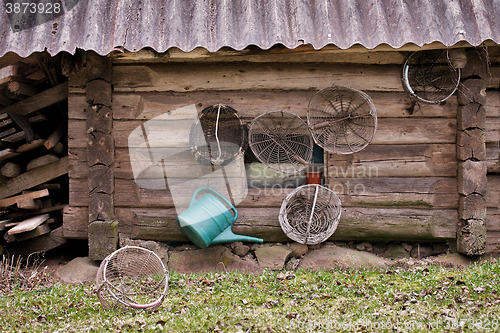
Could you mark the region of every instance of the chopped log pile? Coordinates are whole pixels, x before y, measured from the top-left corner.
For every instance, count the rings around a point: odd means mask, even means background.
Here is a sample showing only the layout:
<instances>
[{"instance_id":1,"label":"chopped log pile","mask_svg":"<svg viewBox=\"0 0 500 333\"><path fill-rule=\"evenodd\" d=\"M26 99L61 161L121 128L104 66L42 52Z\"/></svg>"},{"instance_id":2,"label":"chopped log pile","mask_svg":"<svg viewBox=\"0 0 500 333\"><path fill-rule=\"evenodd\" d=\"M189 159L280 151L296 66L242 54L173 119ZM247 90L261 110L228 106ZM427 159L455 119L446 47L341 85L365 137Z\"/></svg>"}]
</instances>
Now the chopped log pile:
<instances>
[{"instance_id":1,"label":"chopped log pile","mask_svg":"<svg viewBox=\"0 0 500 333\"><path fill-rule=\"evenodd\" d=\"M67 151L67 102L68 92L66 79L61 73L59 57L51 57L45 53L35 53L29 57L0 69L0 254L19 255L26 259L33 252L43 252L54 248L66 242L62 232L62 210L68 204Z\"/></svg>"}]
</instances>

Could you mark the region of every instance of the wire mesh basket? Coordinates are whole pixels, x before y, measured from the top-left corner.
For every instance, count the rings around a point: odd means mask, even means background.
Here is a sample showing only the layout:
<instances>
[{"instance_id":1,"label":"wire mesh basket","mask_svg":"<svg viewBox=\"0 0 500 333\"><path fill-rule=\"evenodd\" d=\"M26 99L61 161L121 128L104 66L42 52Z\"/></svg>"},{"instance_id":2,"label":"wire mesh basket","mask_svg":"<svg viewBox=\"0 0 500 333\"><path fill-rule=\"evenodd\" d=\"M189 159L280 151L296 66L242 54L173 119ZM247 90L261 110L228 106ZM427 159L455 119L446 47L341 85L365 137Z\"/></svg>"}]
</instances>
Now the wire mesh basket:
<instances>
[{"instance_id":1,"label":"wire mesh basket","mask_svg":"<svg viewBox=\"0 0 500 333\"><path fill-rule=\"evenodd\" d=\"M307 118L308 124L312 131L315 142L324 149L332 153L343 154L348 154L360 151L370 143L375 133L377 126L377 116L375 107L369 96L363 92L349 87L338 85L333 85L317 92L310 101L307 112Z\"/></svg>"},{"instance_id":2,"label":"wire mesh basket","mask_svg":"<svg viewBox=\"0 0 500 333\"><path fill-rule=\"evenodd\" d=\"M282 172L289 173L295 173L304 170L311 161L313 152L314 142L309 129L304 121L298 116L290 112L284 111L272 111L263 114L253 119L249 129L249 145L257 159L269 167Z\"/></svg>"},{"instance_id":3,"label":"wire mesh basket","mask_svg":"<svg viewBox=\"0 0 500 333\"><path fill-rule=\"evenodd\" d=\"M297 188L288 195L282 203L279 215L279 221L282 229L289 238L301 244L317 244L322 242L329 238L335 231L338 225L341 213L341 204L340 200L334 192L324 186L314 184L310 185L304 185Z\"/></svg>"},{"instance_id":4,"label":"wire mesh basket","mask_svg":"<svg viewBox=\"0 0 500 333\"><path fill-rule=\"evenodd\" d=\"M426 103L437 104L443 102L451 96L457 89L459 85L461 73L459 68L453 68L449 59L448 50L426 50L424 51L417 51L409 55L404 62L402 72L402 83L405 90L415 99Z\"/></svg>"},{"instance_id":5,"label":"wire mesh basket","mask_svg":"<svg viewBox=\"0 0 500 333\"><path fill-rule=\"evenodd\" d=\"M98 297L102 306L106 309L118 307L123 308L146 309L153 310L159 307L162 303L165 297L168 286L168 281L169 275L162 261L154 252L147 249L135 246L127 246L117 250L104 259L99 268L96 279L97 291Z\"/></svg>"},{"instance_id":6,"label":"wire mesh basket","mask_svg":"<svg viewBox=\"0 0 500 333\"><path fill-rule=\"evenodd\" d=\"M228 106L217 104L205 108L202 111L198 121L193 125L190 134L190 144L193 155L200 164L207 165L227 165L237 158L242 156L248 144L246 127L238 115L236 110Z\"/></svg>"}]
</instances>

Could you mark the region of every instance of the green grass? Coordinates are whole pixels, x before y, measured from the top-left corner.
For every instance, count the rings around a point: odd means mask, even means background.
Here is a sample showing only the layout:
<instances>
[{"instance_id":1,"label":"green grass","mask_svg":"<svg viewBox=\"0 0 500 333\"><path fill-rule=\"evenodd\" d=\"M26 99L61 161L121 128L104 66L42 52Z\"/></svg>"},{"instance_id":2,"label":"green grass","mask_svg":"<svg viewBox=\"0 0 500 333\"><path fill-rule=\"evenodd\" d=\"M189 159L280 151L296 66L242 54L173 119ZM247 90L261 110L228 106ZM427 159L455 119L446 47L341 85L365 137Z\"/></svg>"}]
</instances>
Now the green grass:
<instances>
[{"instance_id":1,"label":"green grass","mask_svg":"<svg viewBox=\"0 0 500 333\"><path fill-rule=\"evenodd\" d=\"M267 271L260 275L244 274L235 272L196 274L191 275L171 274L167 297L161 307L153 312L143 311L103 310L91 285L68 285L56 284L50 287L39 286L30 290L15 288L0 294L0 307L3 313L0 317L0 331L11 332L99 332L106 331L129 332L214 332L265 332L400 331L404 332L443 331L493 332L500 330L500 260L473 265L466 269L416 265L409 268L392 268L385 270L337 270L329 272L275 272Z\"/></svg>"}]
</instances>

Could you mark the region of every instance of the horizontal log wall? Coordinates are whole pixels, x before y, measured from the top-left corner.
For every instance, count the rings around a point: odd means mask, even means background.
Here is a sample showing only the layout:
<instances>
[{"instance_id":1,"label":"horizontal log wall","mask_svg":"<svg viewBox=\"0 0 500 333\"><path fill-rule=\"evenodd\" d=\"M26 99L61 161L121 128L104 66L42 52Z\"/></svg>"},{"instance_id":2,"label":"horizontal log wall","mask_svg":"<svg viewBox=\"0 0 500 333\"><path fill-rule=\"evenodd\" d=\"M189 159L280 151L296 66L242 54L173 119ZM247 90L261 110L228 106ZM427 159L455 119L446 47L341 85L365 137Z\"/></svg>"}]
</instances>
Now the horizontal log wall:
<instances>
[{"instance_id":1,"label":"horizontal log wall","mask_svg":"<svg viewBox=\"0 0 500 333\"><path fill-rule=\"evenodd\" d=\"M222 63L130 64L122 59L113 66L113 136L115 143L115 159L113 165L115 180L114 204L116 217L120 222L120 231L136 238L167 240L186 240L175 222L176 213L169 190L149 190L141 188L134 183L128 148L128 136L132 130L146 121L172 110L194 103L199 112L207 106L219 103L230 105L248 122L260 114L274 110L287 110L305 118L309 100L318 90L334 83L342 84L366 91L371 97L377 109L380 125L371 144L364 150L353 155L328 155L325 164L330 175L328 185L339 193L343 206L341 221L332 239L412 240L433 241L454 239L456 235L458 202L456 141L457 121L457 99L455 95L441 105L419 105L410 116L411 100L402 88L400 79L401 55L391 52L383 52L386 57L378 53L371 61L369 53L355 57L360 64L339 64L334 61L320 64L308 63L299 66L295 63ZM86 156L85 145L85 99L84 71L70 80L69 115L69 144L70 206L65 213L65 237L87 238L88 205ZM260 237L268 241L287 241L279 225L278 214L281 202L291 190L249 189L247 197L237 206L240 216L233 229L237 233ZM488 94L487 115L491 121L487 123L486 140L493 143L498 136L500 93L490 90ZM487 170L498 168L498 164L494 157L499 151L498 145L487 144ZM488 216L498 216L494 207L489 207ZM492 224L491 232L500 232L496 224ZM338 61L349 61L345 56Z\"/></svg>"}]
</instances>

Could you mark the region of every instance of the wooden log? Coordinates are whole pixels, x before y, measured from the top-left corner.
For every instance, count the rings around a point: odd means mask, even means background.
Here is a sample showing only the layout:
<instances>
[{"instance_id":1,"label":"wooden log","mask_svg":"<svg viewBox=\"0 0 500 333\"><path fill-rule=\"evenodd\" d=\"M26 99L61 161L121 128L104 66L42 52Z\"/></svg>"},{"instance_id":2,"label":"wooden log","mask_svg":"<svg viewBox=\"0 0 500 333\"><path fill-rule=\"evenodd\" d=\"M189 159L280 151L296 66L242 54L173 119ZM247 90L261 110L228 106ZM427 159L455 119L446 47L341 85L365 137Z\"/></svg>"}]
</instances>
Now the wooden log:
<instances>
[{"instance_id":1,"label":"wooden log","mask_svg":"<svg viewBox=\"0 0 500 333\"><path fill-rule=\"evenodd\" d=\"M325 163L327 167L326 173L327 179L333 178L396 177L451 177L456 176L457 168L456 149L455 145L369 145L363 150L351 155L336 155L328 154Z\"/></svg>"},{"instance_id":2,"label":"wooden log","mask_svg":"<svg viewBox=\"0 0 500 333\"><path fill-rule=\"evenodd\" d=\"M100 132L106 134L111 134L113 125L113 114L110 108L102 105L94 105L87 108L86 115L87 115L86 122L87 133L96 132Z\"/></svg>"},{"instance_id":3,"label":"wooden log","mask_svg":"<svg viewBox=\"0 0 500 333\"><path fill-rule=\"evenodd\" d=\"M85 55L86 57L86 69L85 74L87 82L90 82L97 79L105 80L109 83L111 82L112 74L112 63L111 59L100 55L93 51L87 51Z\"/></svg>"},{"instance_id":4,"label":"wooden log","mask_svg":"<svg viewBox=\"0 0 500 333\"><path fill-rule=\"evenodd\" d=\"M383 66L371 65L307 64L303 66L283 63L271 64L249 64L243 63L211 64L194 64L155 64L139 66L114 66L112 83L116 92L149 91L172 91L181 92L201 90L236 90L259 89L281 89L285 90L294 89L320 89L335 83L346 85L362 90L391 91L403 91L400 79L400 65L387 65ZM71 81L72 86L82 86L82 82Z\"/></svg>"},{"instance_id":5,"label":"wooden log","mask_svg":"<svg viewBox=\"0 0 500 333\"><path fill-rule=\"evenodd\" d=\"M114 181L113 170L111 167L107 167L103 165L95 165L89 169L88 181L88 185L87 192L91 194L95 193L112 194L114 190Z\"/></svg>"},{"instance_id":6,"label":"wooden log","mask_svg":"<svg viewBox=\"0 0 500 333\"><path fill-rule=\"evenodd\" d=\"M114 159L114 140L113 136L109 135L99 132L93 132L87 135L87 161L89 167L99 164L109 166L113 163Z\"/></svg>"},{"instance_id":7,"label":"wooden log","mask_svg":"<svg viewBox=\"0 0 500 333\"><path fill-rule=\"evenodd\" d=\"M466 66L467 62L467 58L466 54L465 49L452 49L450 50L449 51L449 58L453 68L460 69L464 68Z\"/></svg>"},{"instance_id":8,"label":"wooden log","mask_svg":"<svg viewBox=\"0 0 500 333\"><path fill-rule=\"evenodd\" d=\"M19 256L27 260L31 254L36 253L43 253L56 248L68 241L63 236L63 227L60 227L53 230L46 234L9 246L9 253L15 256Z\"/></svg>"},{"instance_id":9,"label":"wooden log","mask_svg":"<svg viewBox=\"0 0 500 333\"><path fill-rule=\"evenodd\" d=\"M490 232L500 232L500 207L488 207L487 209L486 228L487 226L488 236Z\"/></svg>"},{"instance_id":10,"label":"wooden log","mask_svg":"<svg viewBox=\"0 0 500 333\"><path fill-rule=\"evenodd\" d=\"M457 125L458 130L464 130L473 128L486 129L486 108L478 103L470 103L466 105L458 107L457 118L458 116Z\"/></svg>"},{"instance_id":11,"label":"wooden log","mask_svg":"<svg viewBox=\"0 0 500 333\"><path fill-rule=\"evenodd\" d=\"M486 143L486 156L484 161L487 167L487 172L490 173L500 173L500 144L498 143Z\"/></svg>"},{"instance_id":12,"label":"wooden log","mask_svg":"<svg viewBox=\"0 0 500 333\"><path fill-rule=\"evenodd\" d=\"M478 79L469 79L465 81L461 81L458 91L458 105L466 105L470 103L477 103L481 105L486 105L486 80Z\"/></svg>"},{"instance_id":13,"label":"wooden log","mask_svg":"<svg viewBox=\"0 0 500 333\"><path fill-rule=\"evenodd\" d=\"M487 174L487 191L485 196L486 202L487 207L500 207L500 175Z\"/></svg>"},{"instance_id":14,"label":"wooden log","mask_svg":"<svg viewBox=\"0 0 500 333\"><path fill-rule=\"evenodd\" d=\"M10 179L0 185L0 198L5 198L16 194L22 191L52 180L67 173L68 163L68 157L63 157L58 161L51 164L40 167L24 173L12 179Z\"/></svg>"},{"instance_id":15,"label":"wooden log","mask_svg":"<svg viewBox=\"0 0 500 333\"><path fill-rule=\"evenodd\" d=\"M26 153L37 149L43 146L45 141L44 139L36 139L28 143L23 144L17 148L16 152L19 153Z\"/></svg>"},{"instance_id":16,"label":"wooden log","mask_svg":"<svg viewBox=\"0 0 500 333\"><path fill-rule=\"evenodd\" d=\"M130 66L113 66L113 84L116 92L128 91L172 91L219 90L273 89L313 89L322 88L335 83L342 84L363 90L380 91L403 91L400 81L400 64L394 65L365 65L343 64L303 64L299 66L293 63L182 63L156 64L145 65L141 64ZM79 75L70 81L72 93L82 93L87 79L83 69ZM496 67L491 65L492 79L488 81L488 87L497 88L500 82L495 75L500 70Z\"/></svg>"},{"instance_id":17,"label":"wooden log","mask_svg":"<svg viewBox=\"0 0 500 333\"><path fill-rule=\"evenodd\" d=\"M23 221L18 225L8 231L9 234L12 235L28 232L33 230L46 221L50 218L50 214L43 214L45 215L41 215L33 217Z\"/></svg>"},{"instance_id":18,"label":"wooden log","mask_svg":"<svg viewBox=\"0 0 500 333\"><path fill-rule=\"evenodd\" d=\"M484 106L486 110L486 117L496 118L500 117L500 92L497 87L497 89L488 89L487 92L487 102Z\"/></svg>"},{"instance_id":19,"label":"wooden log","mask_svg":"<svg viewBox=\"0 0 500 333\"><path fill-rule=\"evenodd\" d=\"M16 153L14 149L8 148L0 151L0 162L3 161L8 160L15 157L19 156L19 153Z\"/></svg>"},{"instance_id":20,"label":"wooden log","mask_svg":"<svg viewBox=\"0 0 500 333\"><path fill-rule=\"evenodd\" d=\"M7 88L12 94L17 95L32 96L36 94L37 92L37 88L31 85L22 82L18 82L14 81L8 84Z\"/></svg>"},{"instance_id":21,"label":"wooden log","mask_svg":"<svg viewBox=\"0 0 500 333\"><path fill-rule=\"evenodd\" d=\"M20 199L24 199L27 198L31 199L35 199L47 196L49 195L49 191L47 189L37 190L39 191L30 192L0 200L0 207L7 207L17 203L16 202Z\"/></svg>"},{"instance_id":22,"label":"wooden log","mask_svg":"<svg viewBox=\"0 0 500 333\"><path fill-rule=\"evenodd\" d=\"M4 164L0 170L0 173L4 176L8 178L13 178L21 174L21 168L18 164L10 162L7 162L5 165Z\"/></svg>"},{"instance_id":23,"label":"wooden log","mask_svg":"<svg viewBox=\"0 0 500 333\"><path fill-rule=\"evenodd\" d=\"M481 48L477 48L466 52L466 66L462 67L461 76L463 81L469 78L478 78L487 80L490 75L488 55Z\"/></svg>"},{"instance_id":24,"label":"wooden log","mask_svg":"<svg viewBox=\"0 0 500 333\"><path fill-rule=\"evenodd\" d=\"M486 221L486 202L485 198L481 195L477 194L472 194L465 196L460 196L459 203L458 213L461 220L468 220L472 219Z\"/></svg>"},{"instance_id":25,"label":"wooden log","mask_svg":"<svg viewBox=\"0 0 500 333\"><path fill-rule=\"evenodd\" d=\"M487 237L487 242L485 248L485 253L489 254L490 253L496 253L500 252L500 232L488 232Z\"/></svg>"},{"instance_id":26,"label":"wooden log","mask_svg":"<svg viewBox=\"0 0 500 333\"><path fill-rule=\"evenodd\" d=\"M437 240L452 239L456 238L457 218L456 210L394 209L382 209L349 207L344 209L337 230L329 240L353 240L357 239L386 240ZM175 221L176 216L175 209L116 208L116 214L120 223L129 225L131 238L152 239L162 241L186 241L186 238ZM279 208L242 208L238 210L240 217L233 227L234 233L263 238L265 242L285 241L289 240L283 232L278 221ZM122 229L126 232L126 228Z\"/></svg>"},{"instance_id":27,"label":"wooden log","mask_svg":"<svg viewBox=\"0 0 500 333\"><path fill-rule=\"evenodd\" d=\"M49 137L45 140L44 145L47 150L53 149L58 142L64 137L67 131L67 125L64 121Z\"/></svg>"},{"instance_id":28,"label":"wooden log","mask_svg":"<svg viewBox=\"0 0 500 333\"><path fill-rule=\"evenodd\" d=\"M487 234L485 225L484 221L480 220L469 220L460 220L457 235L457 252L470 256L481 255L485 253L486 247L486 238Z\"/></svg>"},{"instance_id":29,"label":"wooden log","mask_svg":"<svg viewBox=\"0 0 500 333\"><path fill-rule=\"evenodd\" d=\"M94 260L103 260L117 249L118 245L118 221L96 221L89 224L88 228L89 240L89 257Z\"/></svg>"},{"instance_id":30,"label":"wooden log","mask_svg":"<svg viewBox=\"0 0 500 333\"><path fill-rule=\"evenodd\" d=\"M88 207L72 207L68 205L64 208L63 213L63 234L65 238L70 239L88 239L88 228L89 220Z\"/></svg>"},{"instance_id":31,"label":"wooden log","mask_svg":"<svg viewBox=\"0 0 500 333\"><path fill-rule=\"evenodd\" d=\"M458 192L462 195L467 196L476 193L476 194L485 195L487 188L486 167L485 163L480 161L476 161L466 160L468 161L458 163L458 174L457 178L458 184Z\"/></svg>"},{"instance_id":32,"label":"wooden log","mask_svg":"<svg viewBox=\"0 0 500 333\"><path fill-rule=\"evenodd\" d=\"M486 155L485 140L485 135L482 129L476 128L457 132L457 158L462 161L468 160L469 159L477 161L481 161L485 159Z\"/></svg>"},{"instance_id":33,"label":"wooden log","mask_svg":"<svg viewBox=\"0 0 500 333\"><path fill-rule=\"evenodd\" d=\"M417 178L331 178L329 182L328 187L338 195L343 207L402 207L425 208L457 208L459 197L457 190L457 182L455 177L419 177Z\"/></svg>"},{"instance_id":34,"label":"wooden log","mask_svg":"<svg viewBox=\"0 0 500 333\"><path fill-rule=\"evenodd\" d=\"M47 107L57 103L62 102L66 100L68 96L68 83L66 82L57 86L50 88L35 95L18 102L2 109L2 112L24 115L28 115L29 114Z\"/></svg>"},{"instance_id":35,"label":"wooden log","mask_svg":"<svg viewBox=\"0 0 500 333\"><path fill-rule=\"evenodd\" d=\"M87 103L90 105L101 105L109 107L111 106L111 100L112 88L110 83L101 79L95 79L95 80L88 82L86 88L86 93Z\"/></svg>"},{"instance_id":36,"label":"wooden log","mask_svg":"<svg viewBox=\"0 0 500 333\"><path fill-rule=\"evenodd\" d=\"M485 129L486 142L496 142L496 143L500 142L500 118L487 118L486 121L486 131Z\"/></svg>"},{"instance_id":37,"label":"wooden log","mask_svg":"<svg viewBox=\"0 0 500 333\"><path fill-rule=\"evenodd\" d=\"M41 156L34 159L29 162L28 163L26 167L26 171L28 171L47 165L54 163L58 161L59 161L59 157L56 156L52 154L47 154L42 156Z\"/></svg>"},{"instance_id":38,"label":"wooden log","mask_svg":"<svg viewBox=\"0 0 500 333\"><path fill-rule=\"evenodd\" d=\"M85 148L69 148L68 151L68 174L69 178L87 178L88 174L87 152Z\"/></svg>"},{"instance_id":39,"label":"wooden log","mask_svg":"<svg viewBox=\"0 0 500 333\"><path fill-rule=\"evenodd\" d=\"M88 218L90 222L97 221L106 221L110 220L114 213L113 204L113 198L110 194L97 193L89 194L89 211Z\"/></svg>"},{"instance_id":40,"label":"wooden log","mask_svg":"<svg viewBox=\"0 0 500 333\"><path fill-rule=\"evenodd\" d=\"M239 115L249 118L253 118L271 110L283 110L292 112L305 119L307 115L307 105L316 92L309 90L259 90L257 91L200 91L184 93L172 92L150 93L113 93L112 109L114 120L149 120L170 111L192 104L196 105L199 113L206 107L220 103L226 104L237 110ZM422 104L415 108L414 113L410 115L408 110L411 106L410 96L403 92L380 92L370 91L369 94L376 108L378 118L416 118L423 117L436 118L440 117L451 118L456 118L457 112L457 101L456 96L452 96L444 104ZM70 94L68 101L68 118L73 119L86 120L86 110L88 106L85 95L81 94ZM496 117L500 116L496 108L496 101L500 102L500 94L496 91L488 90L488 102L486 109L490 117Z\"/></svg>"}]
</instances>

